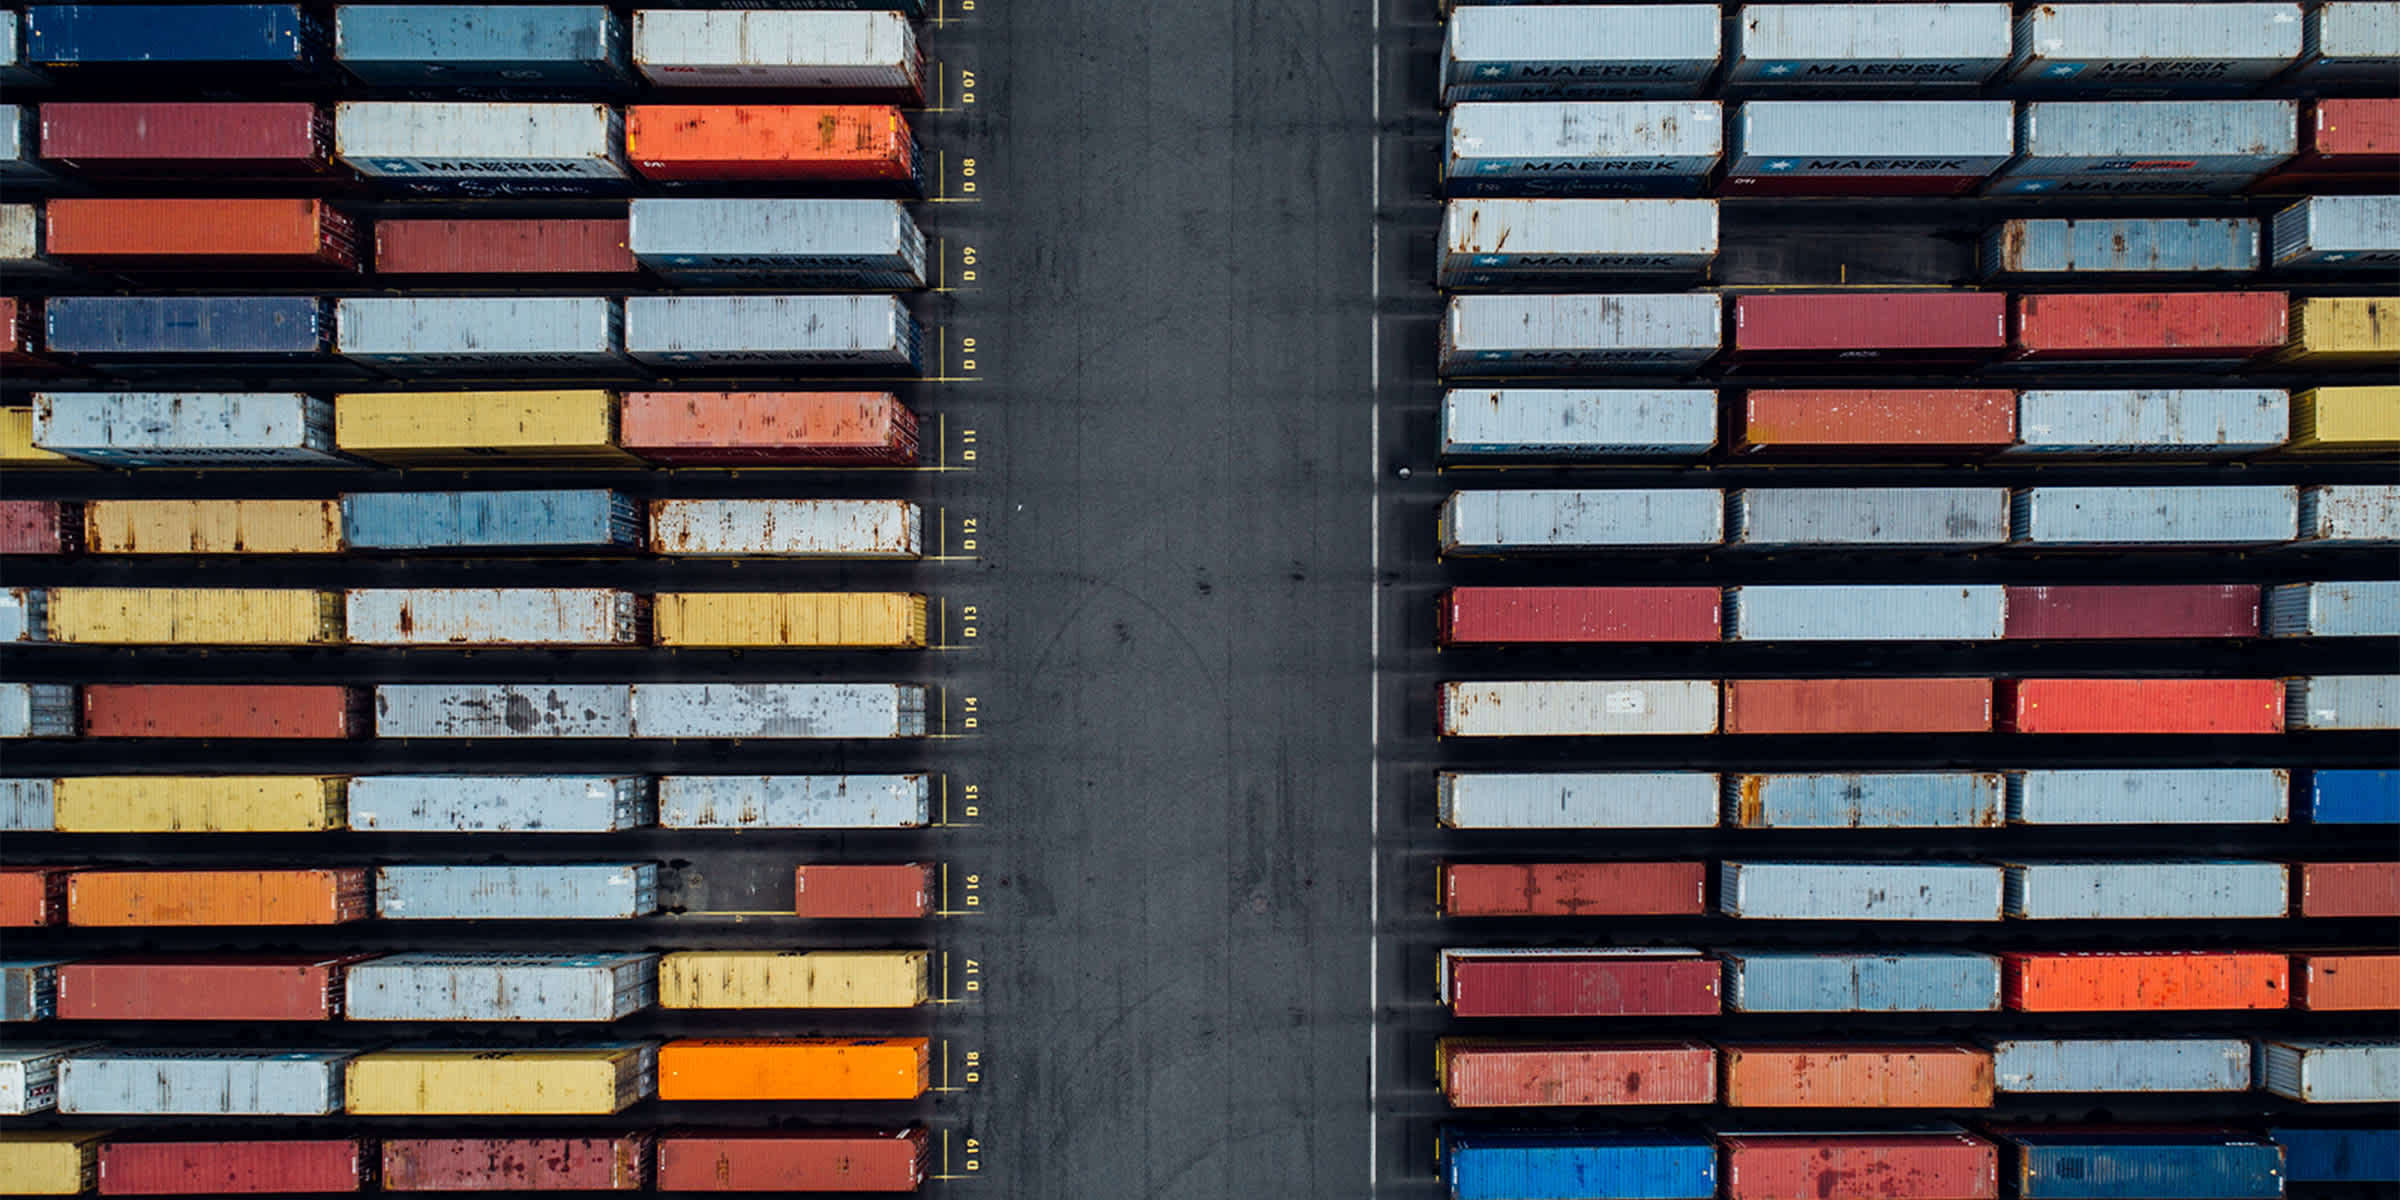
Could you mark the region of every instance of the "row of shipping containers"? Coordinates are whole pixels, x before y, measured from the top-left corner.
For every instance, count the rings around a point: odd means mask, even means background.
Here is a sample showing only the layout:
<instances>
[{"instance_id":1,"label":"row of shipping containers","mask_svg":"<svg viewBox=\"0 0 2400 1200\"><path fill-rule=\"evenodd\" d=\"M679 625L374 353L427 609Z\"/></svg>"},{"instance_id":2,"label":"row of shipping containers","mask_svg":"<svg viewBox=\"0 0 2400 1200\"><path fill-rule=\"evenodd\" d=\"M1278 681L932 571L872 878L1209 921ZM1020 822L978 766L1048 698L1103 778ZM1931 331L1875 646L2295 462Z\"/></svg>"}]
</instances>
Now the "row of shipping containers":
<instances>
[{"instance_id":1,"label":"row of shipping containers","mask_svg":"<svg viewBox=\"0 0 2400 1200\"><path fill-rule=\"evenodd\" d=\"M383 684L374 686L373 731L380 738L904 739L928 736L942 718L937 688L914 683L524 683ZM6 721L46 731L58 713L69 714L59 736L71 736L77 710L73 685L0 683ZM236 623L226 635L197 637L191 645L313 645L308 641L260 641L279 634Z\"/></svg>"}]
</instances>

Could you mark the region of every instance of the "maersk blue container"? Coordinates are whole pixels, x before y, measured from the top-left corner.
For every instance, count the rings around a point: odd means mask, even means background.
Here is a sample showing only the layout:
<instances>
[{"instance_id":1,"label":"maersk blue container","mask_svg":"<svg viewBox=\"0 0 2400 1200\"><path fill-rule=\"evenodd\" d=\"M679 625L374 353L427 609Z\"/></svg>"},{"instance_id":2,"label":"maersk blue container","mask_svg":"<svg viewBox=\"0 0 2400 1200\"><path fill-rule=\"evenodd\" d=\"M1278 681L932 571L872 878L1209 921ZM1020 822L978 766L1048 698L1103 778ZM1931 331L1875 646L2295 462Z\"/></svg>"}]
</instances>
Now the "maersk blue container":
<instances>
[{"instance_id":1,"label":"maersk blue container","mask_svg":"<svg viewBox=\"0 0 2400 1200\"><path fill-rule=\"evenodd\" d=\"M2274 1142L2235 1135L2169 1134L2112 1135L2088 1133L2002 1134L2015 1151L2018 1196L2025 1200L2276 1200L2283 1195L2282 1149Z\"/></svg>"},{"instance_id":2,"label":"maersk blue container","mask_svg":"<svg viewBox=\"0 0 2400 1200\"><path fill-rule=\"evenodd\" d=\"M1445 1130L1442 1139L1442 1172L1454 1200L1614 1200L1619 1197L1652 1200L1705 1200L1716 1195L1716 1156L1713 1143L1706 1138L1676 1134L1527 1133Z\"/></svg>"},{"instance_id":3,"label":"maersk blue container","mask_svg":"<svg viewBox=\"0 0 2400 1200\"><path fill-rule=\"evenodd\" d=\"M1959 772L1837 772L1727 776L1724 783L1724 823L1745 828L1843 828L1992 827L2001 824L2002 777L1999 773Z\"/></svg>"},{"instance_id":4,"label":"maersk blue container","mask_svg":"<svg viewBox=\"0 0 2400 1200\"><path fill-rule=\"evenodd\" d=\"M131 64L241 64L246 68L309 68L322 60L325 40L322 27L294 4L201 4L123 5L33 5L25 11L25 58L28 63L49 67L120 66Z\"/></svg>"},{"instance_id":5,"label":"maersk blue container","mask_svg":"<svg viewBox=\"0 0 2400 1200\"><path fill-rule=\"evenodd\" d=\"M53 353L94 363L194 361L216 363L305 360L324 356L330 348L331 323L329 305L320 298L259 296L171 297L84 296L51 298L44 306L46 346Z\"/></svg>"},{"instance_id":6,"label":"maersk blue container","mask_svg":"<svg viewBox=\"0 0 2400 1200\"><path fill-rule=\"evenodd\" d=\"M2400 824L2400 770L2317 770L2310 779L2308 800L2309 820L2323 824Z\"/></svg>"},{"instance_id":7,"label":"maersk blue container","mask_svg":"<svg viewBox=\"0 0 2400 1200\"><path fill-rule=\"evenodd\" d=\"M523 549L639 549L643 538L642 516L635 502L620 492L596 489L565 490L345 493L341 499L345 537L354 550Z\"/></svg>"},{"instance_id":8,"label":"maersk blue container","mask_svg":"<svg viewBox=\"0 0 2400 1200\"><path fill-rule=\"evenodd\" d=\"M369 84L552 85L604 85L629 81L624 25L607 7L599 5L342 5L335 14L335 56L346 70Z\"/></svg>"},{"instance_id":9,"label":"maersk blue container","mask_svg":"<svg viewBox=\"0 0 2400 1200\"><path fill-rule=\"evenodd\" d=\"M1884 954L1833 952L1764 952L1726 951L1725 1003L1730 1010L1746 1012L1936 1012L1995 1011L2000 1007L2001 971L1997 957L1973 953Z\"/></svg>"},{"instance_id":10,"label":"maersk blue container","mask_svg":"<svg viewBox=\"0 0 2400 1200\"><path fill-rule=\"evenodd\" d=\"M2285 1175L2288 1182L2400 1182L2400 1129L2332 1129L2274 1128L2269 1133L2285 1150Z\"/></svg>"}]
</instances>

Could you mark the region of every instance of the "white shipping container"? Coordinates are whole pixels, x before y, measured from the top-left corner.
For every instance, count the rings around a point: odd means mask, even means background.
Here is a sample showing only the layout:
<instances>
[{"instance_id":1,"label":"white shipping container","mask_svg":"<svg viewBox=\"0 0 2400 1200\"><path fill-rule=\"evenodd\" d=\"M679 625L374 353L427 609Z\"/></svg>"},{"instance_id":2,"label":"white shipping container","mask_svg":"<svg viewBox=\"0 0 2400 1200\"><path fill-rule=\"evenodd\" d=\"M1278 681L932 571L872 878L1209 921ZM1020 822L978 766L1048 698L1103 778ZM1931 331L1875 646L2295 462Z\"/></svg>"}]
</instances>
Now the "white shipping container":
<instances>
[{"instance_id":1,"label":"white shipping container","mask_svg":"<svg viewBox=\"0 0 2400 1200\"><path fill-rule=\"evenodd\" d=\"M2286 100L2199 100L2183 101L2032 102L2020 106L2018 159L2002 172L2003 178L2062 180L2080 177L2171 177L2166 186L2187 186L2190 180L2208 178L2239 180L2254 177L2292 157L2298 147L2297 102ZM2160 12L2175 13L2178 5L2158 5Z\"/></svg>"},{"instance_id":2,"label":"white shipping container","mask_svg":"<svg viewBox=\"0 0 2400 1200\"><path fill-rule=\"evenodd\" d=\"M1751 488L1728 493L1727 544L1765 548L1815 546L1908 546L1968 548L1998 545L2007 541L2008 490L2000 488Z\"/></svg>"},{"instance_id":3,"label":"white shipping container","mask_svg":"<svg viewBox=\"0 0 2400 1200\"><path fill-rule=\"evenodd\" d=\"M656 553L701 556L766 556L913 560L922 557L923 525L921 506L906 500L674 499L650 502L650 547Z\"/></svg>"},{"instance_id":4,"label":"white shipping container","mask_svg":"<svg viewBox=\"0 0 2400 1200\"><path fill-rule=\"evenodd\" d=\"M99 1047L97 1042L30 1042L0 1048L0 1116L22 1116L51 1111L57 1106L59 1066L71 1055Z\"/></svg>"},{"instance_id":5,"label":"white shipping container","mask_svg":"<svg viewBox=\"0 0 2400 1200\"><path fill-rule=\"evenodd\" d=\"M895 738L924 736L928 731L929 688L913 684L828 683L707 684L703 683L641 683L632 685L633 735L644 738Z\"/></svg>"},{"instance_id":6,"label":"white shipping container","mask_svg":"<svg viewBox=\"0 0 2400 1200\"><path fill-rule=\"evenodd\" d=\"M931 823L931 778L925 774L760 776L669 775L659 780L660 825L673 829L920 828Z\"/></svg>"},{"instance_id":7,"label":"white shipping container","mask_svg":"<svg viewBox=\"0 0 2400 1200\"><path fill-rule=\"evenodd\" d=\"M921 361L920 328L899 299L891 296L654 296L629 298L625 306L625 348L636 360L654 364L779 364L917 369Z\"/></svg>"},{"instance_id":8,"label":"white shipping container","mask_svg":"<svg viewBox=\"0 0 2400 1200\"><path fill-rule=\"evenodd\" d=\"M2132 453L2229 454L2271 449L2284 443L2289 429L2289 393L2279 389L2153 389L2145 390L2028 390L2018 393L2019 444L2009 449L2013 453L2105 454Z\"/></svg>"},{"instance_id":9,"label":"white shipping container","mask_svg":"<svg viewBox=\"0 0 2400 1200\"><path fill-rule=\"evenodd\" d=\"M2270 223L2270 261L2278 268L2339 268L2347 270L2376 270L2388 275L2395 265L2400 265L2400 196L2312 196L2277 212ZM2400 62L2390 68L2400 74Z\"/></svg>"},{"instance_id":10,"label":"white shipping container","mask_svg":"<svg viewBox=\"0 0 2400 1200\"><path fill-rule=\"evenodd\" d=\"M633 735L630 685L621 684L383 684L376 687L376 736L382 738L433 737L574 737L625 738Z\"/></svg>"},{"instance_id":11,"label":"white shipping container","mask_svg":"<svg viewBox=\"0 0 2400 1200\"><path fill-rule=\"evenodd\" d=\"M1696 95L1715 69L1720 50L1720 12L1715 4L1571 5L1459 7L1450 14L1442 51L1443 102L1556 99L1618 99L1638 97L1684 97Z\"/></svg>"},{"instance_id":12,"label":"white shipping container","mask_svg":"<svg viewBox=\"0 0 2400 1200\"><path fill-rule=\"evenodd\" d=\"M108 1048L77 1053L59 1068L59 1112L80 1115L207 1116L327 1116L343 1111L343 1068L355 1050L182 1049Z\"/></svg>"},{"instance_id":13,"label":"white shipping container","mask_svg":"<svg viewBox=\"0 0 2400 1200\"><path fill-rule=\"evenodd\" d=\"M1824 92L1839 89L1865 92L1972 87L1983 83L2005 66L2012 52L2011 8L2006 3L1876 3L1868 4L1742 4L1735 13L1732 55L1726 83Z\"/></svg>"},{"instance_id":14,"label":"white shipping container","mask_svg":"<svg viewBox=\"0 0 2400 1200\"><path fill-rule=\"evenodd\" d=\"M1724 153L1723 124L1719 103L1710 101L1520 101L1458 104L1449 113L1443 179L1451 194L1691 194Z\"/></svg>"},{"instance_id":15,"label":"white shipping container","mask_svg":"<svg viewBox=\"0 0 2400 1200\"><path fill-rule=\"evenodd\" d=\"M32 274L49 274L58 270L58 266L42 255L42 217L40 208L33 204L0 204L0 271L19 278Z\"/></svg>"},{"instance_id":16,"label":"white shipping container","mask_svg":"<svg viewBox=\"0 0 2400 1200\"><path fill-rule=\"evenodd\" d=\"M2304 51L2290 80L2315 85L2345 80L2389 85L2395 60L2400 60L2400 4L2390 0L2330 0L2309 10L2304 33Z\"/></svg>"},{"instance_id":17,"label":"white shipping container","mask_svg":"<svg viewBox=\"0 0 2400 1200\"><path fill-rule=\"evenodd\" d=\"M2278 1038L2259 1042L2259 1082L2270 1093L2309 1103L2388 1103L2400 1101L2400 1041L2388 1039L2322 1039Z\"/></svg>"},{"instance_id":18,"label":"white shipping container","mask_svg":"<svg viewBox=\"0 0 2400 1200\"><path fill-rule=\"evenodd\" d=\"M1448 458L1487 455L1549 456L1565 458L1694 456L1708 451L1717 439L1717 392L1711 389L1450 389L1445 395L1442 413L1442 454Z\"/></svg>"},{"instance_id":19,"label":"white shipping container","mask_svg":"<svg viewBox=\"0 0 2400 1200\"><path fill-rule=\"evenodd\" d=\"M0 738L73 737L78 729L75 685L40 685L0 681Z\"/></svg>"},{"instance_id":20,"label":"white shipping container","mask_svg":"<svg viewBox=\"0 0 2400 1200\"><path fill-rule=\"evenodd\" d=\"M392 369L440 369L498 367L507 365L585 367L623 365L618 349L622 318L617 302L604 297L346 297L337 302L337 351L351 360Z\"/></svg>"},{"instance_id":21,"label":"white shipping container","mask_svg":"<svg viewBox=\"0 0 2400 1200\"><path fill-rule=\"evenodd\" d=\"M2007 590L1999 585L1830 585L1826 586L1733 586L1725 589L1724 626L1728 640L1861 641L1898 640L1995 640L2004 636Z\"/></svg>"},{"instance_id":22,"label":"white shipping container","mask_svg":"<svg viewBox=\"0 0 2400 1200\"><path fill-rule=\"evenodd\" d=\"M2001 915L2002 873L1998 866L1974 863L1882 862L1725 862L1719 868L1719 907L1728 915L1746 919L1817 919L1891 921L1998 921Z\"/></svg>"},{"instance_id":23,"label":"white shipping container","mask_svg":"<svg viewBox=\"0 0 2400 1200\"><path fill-rule=\"evenodd\" d=\"M1770 177L1984 177L2005 166L2016 152L2015 108L2007 101L1850 100L1846 101L1753 101L1740 105L1733 121L1728 175Z\"/></svg>"},{"instance_id":24,"label":"white shipping container","mask_svg":"<svg viewBox=\"0 0 2400 1200\"><path fill-rule=\"evenodd\" d=\"M1717 733L1719 684L1714 680L1660 680L1626 681L1576 680L1504 682L1446 682L1441 685L1440 735L1452 737L1573 736L1705 734Z\"/></svg>"},{"instance_id":25,"label":"white shipping container","mask_svg":"<svg viewBox=\"0 0 2400 1200\"><path fill-rule=\"evenodd\" d=\"M385 955L347 968L345 1018L358 1021L608 1022L656 1005L658 954L558 954L500 952L434 952Z\"/></svg>"},{"instance_id":26,"label":"white shipping container","mask_svg":"<svg viewBox=\"0 0 2400 1200\"><path fill-rule=\"evenodd\" d=\"M0 85L15 87L39 85L45 81L43 74L25 62L20 30L21 20L0 20Z\"/></svg>"},{"instance_id":27,"label":"white shipping container","mask_svg":"<svg viewBox=\"0 0 2400 1200\"><path fill-rule=\"evenodd\" d=\"M54 780L45 778L0 778L0 831L53 831L55 825Z\"/></svg>"},{"instance_id":28,"label":"white shipping container","mask_svg":"<svg viewBox=\"0 0 2400 1200\"><path fill-rule=\"evenodd\" d=\"M49 174L39 163L36 151L37 141L34 125L35 107L0 103L0 179L35 180L46 178Z\"/></svg>"},{"instance_id":29,"label":"white shipping container","mask_svg":"<svg viewBox=\"0 0 2400 1200\"><path fill-rule=\"evenodd\" d=\"M2400 637L2400 580L2301 583L2278 586L2267 591L2264 616L2267 635L2279 637Z\"/></svg>"},{"instance_id":30,"label":"white shipping container","mask_svg":"<svg viewBox=\"0 0 2400 1200\"><path fill-rule=\"evenodd\" d=\"M2104 1093L2247 1092L2252 1082L2251 1044L2240 1038L2167 1038L2001 1039L1992 1043L1996 1091L2004 1093Z\"/></svg>"},{"instance_id":31,"label":"white shipping container","mask_svg":"<svg viewBox=\"0 0 2400 1200\"><path fill-rule=\"evenodd\" d=\"M2264 919L2285 917L2288 907L2288 869L2281 863L2225 860L2164 859L2139 861L2022 860L2005 862L2005 908L2010 917L2037 920L2147 919Z\"/></svg>"},{"instance_id":32,"label":"white shipping container","mask_svg":"<svg viewBox=\"0 0 2400 1200\"><path fill-rule=\"evenodd\" d=\"M619 920L649 915L657 910L657 866L649 863L548 863L517 865L414 865L377 868L373 889L377 917L398 920L570 919Z\"/></svg>"},{"instance_id":33,"label":"white shipping container","mask_svg":"<svg viewBox=\"0 0 2400 1200\"><path fill-rule=\"evenodd\" d=\"M348 791L348 827L357 831L509 833L604 833L644 827L654 823L647 777L636 775L386 775L352 777Z\"/></svg>"},{"instance_id":34,"label":"white shipping container","mask_svg":"<svg viewBox=\"0 0 2400 1200\"><path fill-rule=\"evenodd\" d=\"M912 26L904 14L894 11L698 11L638 8L633 14L632 53L635 66L651 83L679 87L770 87L780 89L828 91L897 91L913 97L921 93L923 64Z\"/></svg>"},{"instance_id":35,"label":"white shipping container","mask_svg":"<svg viewBox=\"0 0 2400 1200\"><path fill-rule=\"evenodd\" d=\"M2053 94L2062 90L2088 94L2240 93L2284 71L2302 53L2303 15L2298 3L2063 3L2034 5L2019 18L2017 51L2007 80L2019 89Z\"/></svg>"},{"instance_id":36,"label":"white shipping container","mask_svg":"<svg viewBox=\"0 0 2400 1200\"><path fill-rule=\"evenodd\" d=\"M2012 772L2007 785L2007 816L2012 824L2068 825L2280 824L2289 820L2290 772L2279 768L2171 769L2049 769Z\"/></svg>"},{"instance_id":37,"label":"white shipping container","mask_svg":"<svg viewBox=\"0 0 2400 1200\"><path fill-rule=\"evenodd\" d=\"M44 589L9 588L0 590L0 643L20 643L44 641L47 635L46 611L48 592Z\"/></svg>"},{"instance_id":38,"label":"white shipping container","mask_svg":"<svg viewBox=\"0 0 2400 1200\"><path fill-rule=\"evenodd\" d=\"M551 103L343 101L335 106L336 157L364 176L400 180L480 180L551 183L626 179L623 121L616 109L604 104Z\"/></svg>"},{"instance_id":39,"label":"white shipping container","mask_svg":"<svg viewBox=\"0 0 2400 1200\"><path fill-rule=\"evenodd\" d=\"M1629 275L1696 274L1708 270L1719 250L1718 204L1712 199L1459 199L1446 203L1437 281L1441 287L1511 287L1542 282Z\"/></svg>"},{"instance_id":40,"label":"white shipping container","mask_svg":"<svg viewBox=\"0 0 2400 1200\"><path fill-rule=\"evenodd\" d=\"M1711 293L1685 294L1457 295L1450 299L1441 331L1441 366L1445 376L1482 375L1591 369L1681 371L1713 357L1721 347L1723 324L1720 296Z\"/></svg>"},{"instance_id":41,"label":"white shipping container","mask_svg":"<svg viewBox=\"0 0 2400 1200\"><path fill-rule=\"evenodd\" d=\"M1465 829L1707 828L1719 824L1714 800L1720 777L1706 772L1581 772L1521 773L1444 771L1437 778L1438 816L1443 827Z\"/></svg>"},{"instance_id":42,"label":"white shipping container","mask_svg":"<svg viewBox=\"0 0 2400 1200\"><path fill-rule=\"evenodd\" d=\"M201 392L41 392L34 395L33 438L35 446L72 457L114 466L211 466L338 465L347 461L335 448L332 404L324 398L300 393Z\"/></svg>"},{"instance_id":43,"label":"white shipping container","mask_svg":"<svg viewBox=\"0 0 2400 1200\"><path fill-rule=\"evenodd\" d=\"M898 200L864 199L639 198L631 201L628 246L635 258L655 273L688 285L769 282L876 289L912 289L926 286L925 238Z\"/></svg>"},{"instance_id":44,"label":"white shipping container","mask_svg":"<svg viewBox=\"0 0 2400 1200\"><path fill-rule=\"evenodd\" d=\"M2246 545L2283 543L2292 540L2298 513L2297 489L2286 486L2226 485L2189 487L2038 487L2018 489L2011 503L2011 539L2022 544L2041 546L2187 545Z\"/></svg>"},{"instance_id":45,"label":"white shipping container","mask_svg":"<svg viewBox=\"0 0 2400 1200\"><path fill-rule=\"evenodd\" d=\"M2286 728L2294 730L2388 730L2400 728L2400 675L2323 675L2286 680Z\"/></svg>"},{"instance_id":46,"label":"white shipping container","mask_svg":"<svg viewBox=\"0 0 2400 1200\"><path fill-rule=\"evenodd\" d=\"M1452 493L1440 511L1437 533L1443 553L1505 554L1511 552L1671 546L1714 546L1723 539L1723 501L1717 489L1671 489L1460 491Z\"/></svg>"},{"instance_id":47,"label":"white shipping container","mask_svg":"<svg viewBox=\"0 0 2400 1200\"><path fill-rule=\"evenodd\" d=\"M345 618L348 640L358 645L533 645L636 646L645 641L641 599L628 592L598 588L417 589L349 589L345 594Z\"/></svg>"},{"instance_id":48,"label":"white shipping container","mask_svg":"<svg viewBox=\"0 0 2400 1200\"><path fill-rule=\"evenodd\" d=\"M2298 539L2313 544L2331 545L2342 544L2370 545L2400 541L2400 485L2324 485L2302 488L2298 500Z\"/></svg>"}]
</instances>

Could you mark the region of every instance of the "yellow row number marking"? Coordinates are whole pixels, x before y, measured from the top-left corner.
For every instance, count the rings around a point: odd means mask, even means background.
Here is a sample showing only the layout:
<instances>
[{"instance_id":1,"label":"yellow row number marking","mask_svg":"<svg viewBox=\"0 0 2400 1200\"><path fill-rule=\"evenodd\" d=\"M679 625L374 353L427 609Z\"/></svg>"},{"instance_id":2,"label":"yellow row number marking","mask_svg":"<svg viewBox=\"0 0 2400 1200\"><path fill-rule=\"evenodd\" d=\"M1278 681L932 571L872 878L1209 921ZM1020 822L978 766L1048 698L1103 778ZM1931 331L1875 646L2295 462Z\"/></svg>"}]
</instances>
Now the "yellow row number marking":
<instances>
[{"instance_id":1,"label":"yellow row number marking","mask_svg":"<svg viewBox=\"0 0 2400 1200\"><path fill-rule=\"evenodd\" d=\"M977 431L972 429L963 429L960 441L960 460L962 464L976 461L977 453L975 448L977 440Z\"/></svg>"},{"instance_id":2,"label":"yellow row number marking","mask_svg":"<svg viewBox=\"0 0 2400 1200\"><path fill-rule=\"evenodd\" d=\"M964 696L962 700L962 712L963 718L962 729L972 730L979 727L979 705L978 698L973 696Z\"/></svg>"},{"instance_id":3,"label":"yellow row number marking","mask_svg":"<svg viewBox=\"0 0 2400 1200\"><path fill-rule=\"evenodd\" d=\"M963 816L970 819L980 817L980 789L978 784L962 784Z\"/></svg>"}]
</instances>

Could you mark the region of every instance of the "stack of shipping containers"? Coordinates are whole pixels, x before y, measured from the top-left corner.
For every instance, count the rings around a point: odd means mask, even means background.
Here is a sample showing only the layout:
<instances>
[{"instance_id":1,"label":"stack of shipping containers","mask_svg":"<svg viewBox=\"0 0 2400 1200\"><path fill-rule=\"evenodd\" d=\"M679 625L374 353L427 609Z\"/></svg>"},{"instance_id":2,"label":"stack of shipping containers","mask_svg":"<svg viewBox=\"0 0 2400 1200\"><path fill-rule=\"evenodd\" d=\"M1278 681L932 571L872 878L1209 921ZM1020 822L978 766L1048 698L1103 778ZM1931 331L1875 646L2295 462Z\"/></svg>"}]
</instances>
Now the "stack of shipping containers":
<instances>
[{"instance_id":1,"label":"stack of shipping containers","mask_svg":"<svg viewBox=\"0 0 2400 1200\"><path fill-rule=\"evenodd\" d=\"M1438 588L1440 766L1410 789L1424 825L1401 869L1432 874L1437 933L1409 944L1446 1015L1430 1056L1403 1066L1448 1100L1431 1167L1453 1197L2099 1197L2364 1195L2400 1184L2399 910L2400 530L2400 6L2389 3L1480 4L1455 0L1444 25L1439 449Z\"/></svg>"},{"instance_id":2,"label":"stack of shipping containers","mask_svg":"<svg viewBox=\"0 0 2400 1200\"><path fill-rule=\"evenodd\" d=\"M950 1066L936 1016L951 987L937 933L952 782L934 751L950 724L935 648L951 639L942 587L937 309L942 240L919 225L940 182L916 136L936 85L915 4L879 8L237 4L19 6L0 11L9 149L0 208L0 664L0 930L0 1192L115 1194L404 1191L912 1192L928 1177L941 1134L930 1088Z\"/></svg>"}]
</instances>

